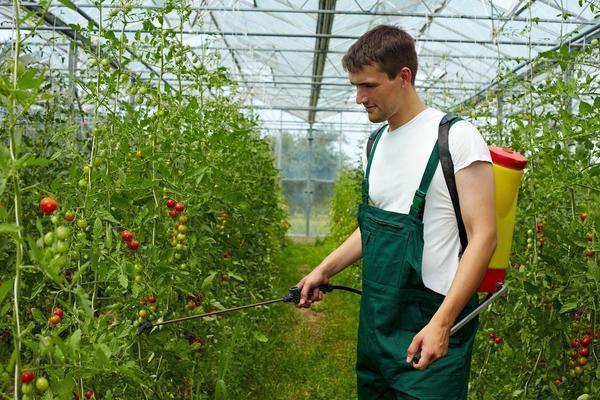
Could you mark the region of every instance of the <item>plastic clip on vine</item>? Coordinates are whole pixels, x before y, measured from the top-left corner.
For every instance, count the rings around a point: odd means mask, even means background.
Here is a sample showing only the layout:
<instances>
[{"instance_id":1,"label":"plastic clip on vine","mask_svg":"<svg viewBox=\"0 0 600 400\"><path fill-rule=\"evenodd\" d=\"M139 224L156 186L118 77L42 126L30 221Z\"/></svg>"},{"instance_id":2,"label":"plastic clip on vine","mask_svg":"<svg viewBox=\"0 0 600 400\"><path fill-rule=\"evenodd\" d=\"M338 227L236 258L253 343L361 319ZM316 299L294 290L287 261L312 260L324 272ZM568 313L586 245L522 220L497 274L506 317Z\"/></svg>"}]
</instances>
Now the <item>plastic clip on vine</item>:
<instances>
[{"instance_id":1,"label":"plastic clip on vine","mask_svg":"<svg viewBox=\"0 0 600 400\"><path fill-rule=\"evenodd\" d=\"M139 335L146 331L152 330L153 327L195 319L212 316L229 312L280 302L293 303L298 304L301 296L301 289L297 287L291 287L287 295L282 298L275 299L267 301L221 310L206 313L192 316L185 317L154 323L148 321L139 327L137 333ZM354 288L338 285L327 284L318 286L318 289L324 293L328 293L336 289L350 292L358 294L363 294L360 290ZM311 290L308 295L311 296L313 291Z\"/></svg>"}]
</instances>

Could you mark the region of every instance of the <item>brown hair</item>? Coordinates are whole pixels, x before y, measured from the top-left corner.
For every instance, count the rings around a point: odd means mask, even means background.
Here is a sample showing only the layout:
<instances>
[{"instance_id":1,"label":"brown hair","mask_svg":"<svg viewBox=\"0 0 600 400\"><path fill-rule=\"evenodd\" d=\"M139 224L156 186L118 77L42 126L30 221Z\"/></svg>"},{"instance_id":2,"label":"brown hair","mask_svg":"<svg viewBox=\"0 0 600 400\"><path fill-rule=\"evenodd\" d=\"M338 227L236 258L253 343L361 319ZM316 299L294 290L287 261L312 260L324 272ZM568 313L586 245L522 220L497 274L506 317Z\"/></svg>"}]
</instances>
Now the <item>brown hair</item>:
<instances>
[{"instance_id":1,"label":"brown hair","mask_svg":"<svg viewBox=\"0 0 600 400\"><path fill-rule=\"evenodd\" d=\"M384 25L379 25L364 34L351 46L343 57L342 62L345 71L350 72L358 72L366 65L374 65L387 74L390 79L394 79L403 67L408 67L412 73L412 78L411 82L414 86L418 65L414 39L406 32L394 26Z\"/></svg>"}]
</instances>

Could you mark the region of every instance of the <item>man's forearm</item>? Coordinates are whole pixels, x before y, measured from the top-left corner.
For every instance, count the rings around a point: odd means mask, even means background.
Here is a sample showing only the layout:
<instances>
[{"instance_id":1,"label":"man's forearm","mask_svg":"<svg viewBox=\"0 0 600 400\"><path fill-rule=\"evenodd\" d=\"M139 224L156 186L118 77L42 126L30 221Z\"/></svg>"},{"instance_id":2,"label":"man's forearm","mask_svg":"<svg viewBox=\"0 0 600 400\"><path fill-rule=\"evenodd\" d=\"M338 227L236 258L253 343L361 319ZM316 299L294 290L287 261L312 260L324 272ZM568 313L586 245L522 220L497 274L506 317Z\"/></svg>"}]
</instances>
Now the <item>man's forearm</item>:
<instances>
[{"instance_id":1,"label":"man's forearm","mask_svg":"<svg viewBox=\"0 0 600 400\"><path fill-rule=\"evenodd\" d=\"M359 227L344 241L344 243L326 257L317 268L321 270L327 277L331 277L336 274L362 257L361 234Z\"/></svg>"},{"instance_id":2,"label":"man's forearm","mask_svg":"<svg viewBox=\"0 0 600 400\"><path fill-rule=\"evenodd\" d=\"M485 275L489 261L496 246L495 235L486 235L488 236L477 237L470 241L460 261L456 275L444 301L432 319L432 320L449 329L454 324L457 317L465 306L479 285Z\"/></svg>"}]
</instances>

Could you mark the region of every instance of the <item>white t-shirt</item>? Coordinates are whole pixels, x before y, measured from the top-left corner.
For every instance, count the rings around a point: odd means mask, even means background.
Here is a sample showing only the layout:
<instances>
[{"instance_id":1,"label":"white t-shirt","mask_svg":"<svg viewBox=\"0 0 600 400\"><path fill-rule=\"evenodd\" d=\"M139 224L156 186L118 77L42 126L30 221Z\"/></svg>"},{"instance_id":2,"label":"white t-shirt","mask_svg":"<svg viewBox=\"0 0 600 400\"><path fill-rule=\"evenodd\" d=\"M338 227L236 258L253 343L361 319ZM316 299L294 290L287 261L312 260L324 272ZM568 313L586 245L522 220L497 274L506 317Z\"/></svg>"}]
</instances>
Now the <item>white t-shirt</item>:
<instances>
[{"instance_id":1,"label":"white t-shirt","mask_svg":"<svg viewBox=\"0 0 600 400\"><path fill-rule=\"evenodd\" d=\"M375 207L398 213L408 214L415 192L418 188L428 160L438 136L438 126L445 113L433 108L427 108L405 124L391 132L387 129L382 133L374 154L369 177L369 197ZM435 292L446 295L456 274L459 261L460 240L453 206L440 164L439 163L427 193L423 219L424 227L424 241L422 273L424 285ZM449 149L454 166L455 173L476 161L492 162L487 145L478 131L472 124L466 121L460 121L451 126L449 137ZM363 153L363 170L366 170L366 141Z\"/></svg>"}]
</instances>

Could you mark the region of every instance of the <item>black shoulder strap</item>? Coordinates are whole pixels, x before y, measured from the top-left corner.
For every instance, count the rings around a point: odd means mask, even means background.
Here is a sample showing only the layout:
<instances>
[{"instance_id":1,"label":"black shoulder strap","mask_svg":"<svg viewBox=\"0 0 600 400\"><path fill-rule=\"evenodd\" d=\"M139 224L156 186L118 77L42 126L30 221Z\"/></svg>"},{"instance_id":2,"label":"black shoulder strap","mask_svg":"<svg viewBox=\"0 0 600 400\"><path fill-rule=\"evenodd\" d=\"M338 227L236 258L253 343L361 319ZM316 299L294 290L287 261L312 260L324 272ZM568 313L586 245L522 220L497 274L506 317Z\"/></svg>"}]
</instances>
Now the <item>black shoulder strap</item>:
<instances>
[{"instance_id":1,"label":"black shoulder strap","mask_svg":"<svg viewBox=\"0 0 600 400\"><path fill-rule=\"evenodd\" d=\"M374 130L370 135L368 139L367 148L367 152L366 154L367 160L369 159L374 143L379 134L384 131L384 129L388 126L387 124L383 126Z\"/></svg>"},{"instance_id":2,"label":"black shoulder strap","mask_svg":"<svg viewBox=\"0 0 600 400\"><path fill-rule=\"evenodd\" d=\"M459 256L462 256L468 244L467 236L461 213L458 194L455 179L454 168L449 149L449 129L454 123L460 120L460 118L456 116L447 114L442 119L439 125L438 136L438 143L441 166L453 205L457 222L461 246Z\"/></svg>"}]
</instances>

